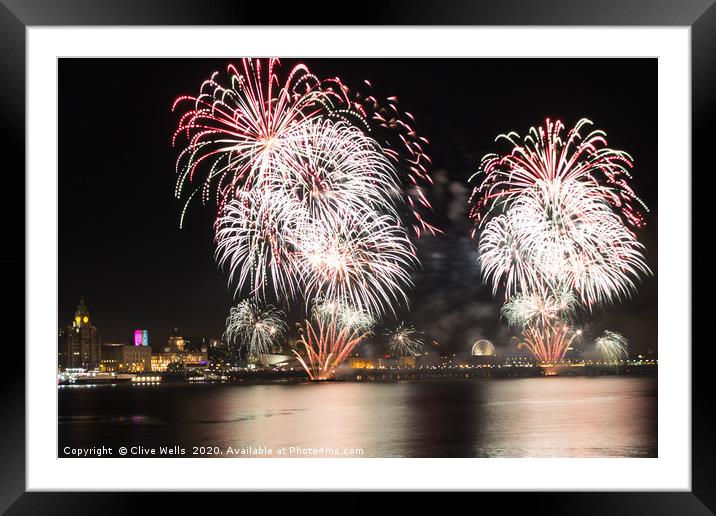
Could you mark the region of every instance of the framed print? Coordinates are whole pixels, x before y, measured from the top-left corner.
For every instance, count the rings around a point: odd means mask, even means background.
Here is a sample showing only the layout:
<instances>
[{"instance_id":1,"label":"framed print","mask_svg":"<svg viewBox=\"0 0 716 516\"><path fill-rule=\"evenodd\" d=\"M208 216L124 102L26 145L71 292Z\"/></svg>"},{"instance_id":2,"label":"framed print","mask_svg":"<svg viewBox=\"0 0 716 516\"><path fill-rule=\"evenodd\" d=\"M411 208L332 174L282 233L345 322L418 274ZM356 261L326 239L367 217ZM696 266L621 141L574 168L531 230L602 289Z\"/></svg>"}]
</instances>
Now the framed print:
<instances>
[{"instance_id":1,"label":"framed print","mask_svg":"<svg viewBox=\"0 0 716 516\"><path fill-rule=\"evenodd\" d=\"M9 346L3 417L3 506L9 514L113 511L162 492L345 491L457 491L504 497L539 511L710 514L714 507L713 404L708 383L709 345L694 332L706 306L692 298L694 223L710 220L701 184L713 131L716 8L709 2L638 4L452 2L441 6L395 2L360 10L347 26L320 7L267 14L249 5L153 2L150 8L112 2L6 3L2 6L6 154L18 158L10 198L23 199L25 224L25 258L8 257L8 270L25 270L25 355ZM204 507L207 501L177 497L183 509Z\"/></svg>"}]
</instances>

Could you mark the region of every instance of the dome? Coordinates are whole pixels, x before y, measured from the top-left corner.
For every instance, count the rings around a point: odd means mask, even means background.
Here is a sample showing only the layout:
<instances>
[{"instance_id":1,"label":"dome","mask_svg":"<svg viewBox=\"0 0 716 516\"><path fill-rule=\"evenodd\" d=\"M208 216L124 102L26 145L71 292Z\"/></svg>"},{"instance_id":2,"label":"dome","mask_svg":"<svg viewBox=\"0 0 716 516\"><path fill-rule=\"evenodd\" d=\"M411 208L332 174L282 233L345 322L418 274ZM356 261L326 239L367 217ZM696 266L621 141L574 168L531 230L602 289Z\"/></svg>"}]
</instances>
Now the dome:
<instances>
[{"instance_id":1,"label":"dome","mask_svg":"<svg viewBox=\"0 0 716 516\"><path fill-rule=\"evenodd\" d=\"M495 356L495 347L489 340L482 339L475 342L472 347L471 354L473 356Z\"/></svg>"}]
</instances>

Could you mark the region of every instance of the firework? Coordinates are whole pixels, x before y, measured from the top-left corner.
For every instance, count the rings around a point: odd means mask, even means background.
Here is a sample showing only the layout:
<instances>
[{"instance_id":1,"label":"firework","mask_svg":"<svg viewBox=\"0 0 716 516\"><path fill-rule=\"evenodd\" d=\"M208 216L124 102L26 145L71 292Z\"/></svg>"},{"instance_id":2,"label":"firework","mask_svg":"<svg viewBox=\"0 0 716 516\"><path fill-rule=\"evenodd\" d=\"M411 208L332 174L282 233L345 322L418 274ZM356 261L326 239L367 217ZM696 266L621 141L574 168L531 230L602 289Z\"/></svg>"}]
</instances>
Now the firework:
<instances>
[{"instance_id":1,"label":"firework","mask_svg":"<svg viewBox=\"0 0 716 516\"><path fill-rule=\"evenodd\" d=\"M335 319L336 323L341 327L346 327L352 330L356 330L369 331L375 324L375 318L369 313L339 301L320 298L314 303L313 312L314 319L328 323Z\"/></svg>"},{"instance_id":2,"label":"firework","mask_svg":"<svg viewBox=\"0 0 716 516\"><path fill-rule=\"evenodd\" d=\"M287 329L283 312L270 306L263 308L259 307L256 303L248 300L243 300L236 307L232 307L226 322L224 337L227 343L237 345L245 350L249 356L256 356L272 352L277 349L277 342L285 333Z\"/></svg>"},{"instance_id":3,"label":"firework","mask_svg":"<svg viewBox=\"0 0 716 516\"><path fill-rule=\"evenodd\" d=\"M581 330L572 330L571 323L576 314L575 308L576 300L570 290L563 288L553 289L546 288L541 292L518 293L510 298L502 307L501 313L510 326L515 326L521 329L523 341L522 345L526 346L538 359L543 364L553 364L562 360L573 339L581 334Z\"/></svg>"},{"instance_id":4,"label":"firework","mask_svg":"<svg viewBox=\"0 0 716 516\"><path fill-rule=\"evenodd\" d=\"M585 185L590 196L604 200L617 210L631 226L642 227L644 222L642 210L649 211L629 185L633 160L626 152L607 148L606 133L595 129L582 138L581 131L593 123L584 117L562 138L563 125L561 121L553 122L547 119L544 127L531 128L526 137L522 138L515 132L499 135L497 140L506 139L513 148L507 155L489 154L484 157L477 175L484 174L483 182L473 191L469 213L470 217L479 222L494 208L506 203L541 184L553 186L560 185L567 187L575 183Z\"/></svg>"},{"instance_id":5,"label":"firework","mask_svg":"<svg viewBox=\"0 0 716 516\"><path fill-rule=\"evenodd\" d=\"M376 140L385 158L400 171L401 189L393 193L397 196L403 196L412 214L412 227L417 235L426 230L434 233L438 230L428 223L420 212L432 209L423 189L433 183L428 171L431 161L424 148L429 142L417 133L413 115L399 109L396 96L383 99L351 89L338 78L319 79L303 64L296 65L283 80L279 79L280 61L273 58L268 60L242 59L241 66L228 65L225 79L217 72L203 82L197 95L185 95L174 100L173 111L186 104L191 105L182 115L172 140L174 146L179 141L187 141L177 159L176 198L187 197L182 213L182 221L191 199L198 197L204 205L214 197L219 206L219 213L238 191L252 189L276 172L290 170L299 164L290 145L305 124L319 120L343 121L343 127L351 126ZM187 195L189 184L197 185Z\"/></svg>"},{"instance_id":6,"label":"firework","mask_svg":"<svg viewBox=\"0 0 716 516\"><path fill-rule=\"evenodd\" d=\"M221 209L241 189L248 190L274 171L291 164L282 151L286 134L305 121L329 112L337 105L342 103L342 95L331 89L323 88L321 82L302 64L295 66L281 83L278 76L279 60L274 58L267 61L243 59L239 69L232 65L227 66L228 79L220 83L218 71L202 83L198 96L180 96L175 101L172 110L187 102L193 105L181 117L172 140L174 146L182 135L187 141L177 160L177 179L175 195L181 199L188 184L197 184L196 188L188 195L182 214L182 219L190 201L198 194L204 205L214 196Z\"/></svg>"},{"instance_id":7,"label":"firework","mask_svg":"<svg viewBox=\"0 0 716 516\"><path fill-rule=\"evenodd\" d=\"M537 324L546 325L558 320L569 319L575 315L575 308L576 300L571 291L563 288L542 294L532 293L520 293L511 297L502 307L501 314L507 321L509 325L523 328Z\"/></svg>"},{"instance_id":8,"label":"firework","mask_svg":"<svg viewBox=\"0 0 716 516\"><path fill-rule=\"evenodd\" d=\"M522 340L521 344L527 347L539 361L543 365L550 365L557 364L563 360L566 353L575 338L578 338L582 333L580 329L575 330L566 323L561 321L555 321L552 323L541 325L528 325L522 332Z\"/></svg>"},{"instance_id":9,"label":"firework","mask_svg":"<svg viewBox=\"0 0 716 516\"><path fill-rule=\"evenodd\" d=\"M627 358L628 342L624 336L618 333L607 330L600 337L595 340L595 345L596 349L601 355L605 362L611 364L617 364L623 361Z\"/></svg>"},{"instance_id":10,"label":"firework","mask_svg":"<svg viewBox=\"0 0 716 516\"><path fill-rule=\"evenodd\" d=\"M506 212L489 219L480 235L479 248L484 279L493 283L493 293L504 283L507 298L514 292L541 290L543 283L558 284L572 288L582 304L590 307L613 302L629 296L636 288L636 280L639 276L651 273L642 256L643 247L604 198L593 195L588 185L539 182L531 189L524 189L518 197L514 197L506 205Z\"/></svg>"},{"instance_id":11,"label":"firework","mask_svg":"<svg viewBox=\"0 0 716 516\"><path fill-rule=\"evenodd\" d=\"M424 143L397 108L394 99L389 99L390 118L374 97L356 98L338 78L320 80L303 65L294 67L283 82L279 80L279 60L242 60L242 67L228 66L228 81L221 81L217 73L202 84L199 95L178 98L174 108L185 101L193 105L181 118L173 142L182 136L187 141L178 158L176 196L181 198L190 183L198 186L188 194L181 219L191 199L198 196L204 204L214 198L219 208L216 221L216 255L219 265L227 270L236 295L242 290L263 301L270 294L286 303L305 292L307 303L314 296L336 298L377 315L397 300L405 300L404 287L410 285L408 267L416 263L414 249L398 215L401 196L416 215L415 198L419 199L424 209L430 207L418 183L430 180L427 171L429 160L422 147ZM417 194L403 197L406 181ZM434 229L421 218L419 229Z\"/></svg>"},{"instance_id":12,"label":"firework","mask_svg":"<svg viewBox=\"0 0 716 516\"><path fill-rule=\"evenodd\" d=\"M426 151L428 140L417 132L415 119L411 113L401 110L397 96L383 98L376 94L371 83L364 80L365 89L361 90L345 90L354 107L351 113L360 115L360 120L374 138L379 142L400 172L402 194L411 213L411 228L418 237L425 231L435 234L441 231L426 220L426 213L433 209L425 193L426 188L434 183L428 171L432 163Z\"/></svg>"},{"instance_id":13,"label":"firework","mask_svg":"<svg viewBox=\"0 0 716 516\"><path fill-rule=\"evenodd\" d=\"M333 377L336 369L349 355L354 348L370 333L364 325L352 323L344 319L345 313L345 307L335 306L328 303L317 309L318 315L314 323L305 320L305 330L300 339L305 351L305 357L293 350L311 380L325 380Z\"/></svg>"},{"instance_id":14,"label":"firework","mask_svg":"<svg viewBox=\"0 0 716 516\"><path fill-rule=\"evenodd\" d=\"M295 253L296 242L294 238L295 221L289 218L277 219L270 212L271 202L258 192L242 192L239 197L228 203L216 225L216 254L218 265L229 270L229 282L235 282L235 295L245 286L249 287L251 296L265 299L267 286L271 286L278 299L292 299L301 284L300 269ZM262 202L268 203L263 207Z\"/></svg>"},{"instance_id":15,"label":"firework","mask_svg":"<svg viewBox=\"0 0 716 516\"><path fill-rule=\"evenodd\" d=\"M355 126L329 120L305 122L299 125L286 136L283 152L287 161L291 160L291 166L276 171L265 183L266 189L286 200L285 204L278 207L281 215L292 215L298 209L304 210L310 218L319 220L336 217L346 212L361 211L374 211L397 216L394 199L399 195L400 189L395 168L378 143Z\"/></svg>"},{"instance_id":16,"label":"firework","mask_svg":"<svg viewBox=\"0 0 716 516\"><path fill-rule=\"evenodd\" d=\"M503 155L490 154L483 158L478 175L484 175L480 184L473 191L470 201L469 214L480 233L478 247L483 281L492 284L493 296L503 287L506 302L501 312L510 325L521 327L525 345L544 363L553 363L562 359L576 333L570 329L578 308L591 309L622 300L632 294L640 277L651 273L643 257L643 247L636 238L632 228L643 227L643 211L646 207L629 186L632 159L627 153L608 148L604 132L594 130L584 137L579 133L590 121L583 119L562 138L563 124L548 119L544 127L532 128L523 140L515 133L500 135L512 145L510 152Z\"/></svg>"},{"instance_id":17,"label":"firework","mask_svg":"<svg viewBox=\"0 0 716 516\"><path fill-rule=\"evenodd\" d=\"M322 121L302 124L287 135L283 152L293 160L292 165L275 170L249 191L238 191L226 205L216 224L217 261L228 269L237 291L248 285L253 296L266 297L266 285L272 285L276 298L291 299L313 271L319 247L331 248L330 238L347 238L380 228L384 237L390 232L396 235L401 231L391 197L398 189L393 169L375 142L356 129L341 122ZM412 246L400 243L412 253ZM355 242L359 248L366 242ZM386 229L388 219L393 226Z\"/></svg>"},{"instance_id":18,"label":"firework","mask_svg":"<svg viewBox=\"0 0 716 516\"><path fill-rule=\"evenodd\" d=\"M386 333L390 353L394 356L414 356L420 353L423 347L423 341L419 338L418 333L415 328L409 325L405 325L401 322L396 328Z\"/></svg>"},{"instance_id":19,"label":"firework","mask_svg":"<svg viewBox=\"0 0 716 516\"><path fill-rule=\"evenodd\" d=\"M403 288L412 285L410 271L416 264L415 250L402 227L393 217L368 213L345 213L342 218L308 222L302 229L300 255L307 298L323 296L328 299L334 299L368 312L376 316L393 309L394 301L408 301Z\"/></svg>"}]
</instances>

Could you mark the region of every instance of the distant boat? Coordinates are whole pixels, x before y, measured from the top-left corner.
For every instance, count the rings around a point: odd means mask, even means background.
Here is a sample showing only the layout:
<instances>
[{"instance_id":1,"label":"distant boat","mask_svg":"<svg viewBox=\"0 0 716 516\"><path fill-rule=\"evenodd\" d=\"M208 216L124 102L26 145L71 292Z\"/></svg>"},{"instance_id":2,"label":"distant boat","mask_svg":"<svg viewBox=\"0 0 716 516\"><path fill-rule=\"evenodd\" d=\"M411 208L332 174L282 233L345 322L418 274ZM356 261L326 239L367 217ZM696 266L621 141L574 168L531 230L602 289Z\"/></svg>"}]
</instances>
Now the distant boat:
<instances>
[{"instance_id":1,"label":"distant boat","mask_svg":"<svg viewBox=\"0 0 716 516\"><path fill-rule=\"evenodd\" d=\"M136 375L127 373L93 372L79 372L68 374L63 373L59 375L58 382L59 385L84 385L107 384L130 382Z\"/></svg>"}]
</instances>

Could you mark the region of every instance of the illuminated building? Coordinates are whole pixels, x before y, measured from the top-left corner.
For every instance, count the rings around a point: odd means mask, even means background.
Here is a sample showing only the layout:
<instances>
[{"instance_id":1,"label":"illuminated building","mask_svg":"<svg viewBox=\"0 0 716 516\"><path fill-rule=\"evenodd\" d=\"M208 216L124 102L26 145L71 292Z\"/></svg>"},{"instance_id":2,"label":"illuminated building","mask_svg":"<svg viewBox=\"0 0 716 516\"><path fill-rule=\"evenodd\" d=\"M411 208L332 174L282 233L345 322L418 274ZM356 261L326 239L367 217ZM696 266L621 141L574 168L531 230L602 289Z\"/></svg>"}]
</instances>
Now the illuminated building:
<instances>
[{"instance_id":1,"label":"illuminated building","mask_svg":"<svg viewBox=\"0 0 716 516\"><path fill-rule=\"evenodd\" d=\"M64 332L64 338L60 337L59 349L60 368L76 368L93 369L98 367L101 357L100 337L98 331L90 322L90 315L83 299L81 299L71 324L67 326Z\"/></svg>"},{"instance_id":2,"label":"illuminated building","mask_svg":"<svg viewBox=\"0 0 716 516\"><path fill-rule=\"evenodd\" d=\"M184 369L188 368L205 366L208 361L207 353L195 352L165 352L152 354L150 359L152 372L162 372L166 371L174 364Z\"/></svg>"},{"instance_id":3,"label":"illuminated building","mask_svg":"<svg viewBox=\"0 0 716 516\"><path fill-rule=\"evenodd\" d=\"M416 365L417 361L415 356L406 356L398 358L398 361L399 365L406 367L416 367Z\"/></svg>"},{"instance_id":4,"label":"illuminated building","mask_svg":"<svg viewBox=\"0 0 716 516\"><path fill-rule=\"evenodd\" d=\"M168 340L167 345L164 349L164 353L179 353L185 351L185 341L183 337L179 334L177 326L173 331Z\"/></svg>"},{"instance_id":5,"label":"illuminated building","mask_svg":"<svg viewBox=\"0 0 716 516\"><path fill-rule=\"evenodd\" d=\"M471 356L493 356L496 354L494 345L490 341L485 339L481 339L474 343L471 349Z\"/></svg>"},{"instance_id":6,"label":"illuminated building","mask_svg":"<svg viewBox=\"0 0 716 516\"><path fill-rule=\"evenodd\" d=\"M149 346L148 330L143 330L139 329L134 331L134 346Z\"/></svg>"},{"instance_id":7,"label":"illuminated building","mask_svg":"<svg viewBox=\"0 0 716 516\"><path fill-rule=\"evenodd\" d=\"M151 370L151 347L140 345L127 345L123 343L107 343L102 346L102 359L100 363L100 370L110 372L142 372Z\"/></svg>"},{"instance_id":8,"label":"illuminated building","mask_svg":"<svg viewBox=\"0 0 716 516\"><path fill-rule=\"evenodd\" d=\"M351 368L356 369L374 369L376 366L375 362L369 358L353 356L348 358L348 364Z\"/></svg>"},{"instance_id":9,"label":"illuminated building","mask_svg":"<svg viewBox=\"0 0 716 516\"><path fill-rule=\"evenodd\" d=\"M196 343L201 343L198 350L192 349L186 344L190 343L182 337L179 332L176 326L167 341L162 353L154 353L151 357L151 372L163 372L174 367L179 367L182 369L205 366L208 362L208 357L206 347L203 343L203 339L191 339Z\"/></svg>"}]
</instances>

